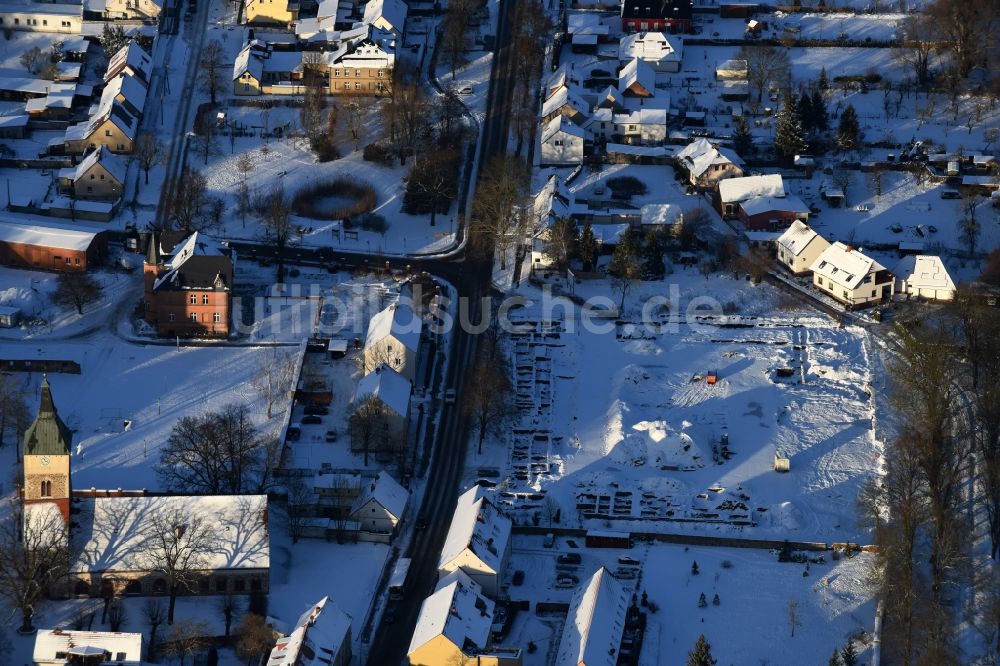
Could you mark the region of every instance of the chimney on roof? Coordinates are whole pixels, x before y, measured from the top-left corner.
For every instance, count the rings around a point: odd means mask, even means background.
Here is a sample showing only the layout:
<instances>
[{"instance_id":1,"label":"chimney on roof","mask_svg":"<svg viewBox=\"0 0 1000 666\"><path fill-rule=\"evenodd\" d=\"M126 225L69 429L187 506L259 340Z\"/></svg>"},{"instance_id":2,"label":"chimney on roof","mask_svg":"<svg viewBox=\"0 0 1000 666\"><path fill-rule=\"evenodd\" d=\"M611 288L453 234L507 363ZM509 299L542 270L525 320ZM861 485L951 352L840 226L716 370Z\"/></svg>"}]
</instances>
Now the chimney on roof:
<instances>
[{"instance_id":1,"label":"chimney on roof","mask_svg":"<svg viewBox=\"0 0 1000 666\"><path fill-rule=\"evenodd\" d=\"M846 252L850 253L853 249L853 248L850 244L846 244L845 246Z\"/></svg>"}]
</instances>

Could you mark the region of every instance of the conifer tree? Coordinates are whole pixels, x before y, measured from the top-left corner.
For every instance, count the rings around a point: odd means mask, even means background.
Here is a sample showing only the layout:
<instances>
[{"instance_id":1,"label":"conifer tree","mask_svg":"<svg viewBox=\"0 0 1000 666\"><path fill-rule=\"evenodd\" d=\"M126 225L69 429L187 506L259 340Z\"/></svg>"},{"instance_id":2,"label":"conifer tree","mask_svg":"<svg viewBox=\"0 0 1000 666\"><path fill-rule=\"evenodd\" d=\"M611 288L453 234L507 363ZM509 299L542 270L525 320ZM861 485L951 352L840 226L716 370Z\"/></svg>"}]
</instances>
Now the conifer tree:
<instances>
[{"instance_id":1,"label":"conifer tree","mask_svg":"<svg viewBox=\"0 0 1000 666\"><path fill-rule=\"evenodd\" d=\"M852 105L848 105L842 114L840 119L837 136L837 146L843 151L850 151L859 147L862 137L858 119L855 109Z\"/></svg>"},{"instance_id":2,"label":"conifer tree","mask_svg":"<svg viewBox=\"0 0 1000 666\"><path fill-rule=\"evenodd\" d=\"M850 639L842 650L840 655L843 666L857 666L857 654L852 641Z\"/></svg>"},{"instance_id":3,"label":"conifer tree","mask_svg":"<svg viewBox=\"0 0 1000 666\"><path fill-rule=\"evenodd\" d=\"M829 122L825 100L821 92L818 89L813 92L811 99L811 104L812 122L814 130L818 132L824 132L829 129Z\"/></svg>"},{"instance_id":4,"label":"conifer tree","mask_svg":"<svg viewBox=\"0 0 1000 666\"><path fill-rule=\"evenodd\" d=\"M744 116L740 116L737 120L736 126L733 137L733 143L735 151L741 156L747 155L752 151L753 145L753 138L751 134L749 124Z\"/></svg>"},{"instance_id":5,"label":"conifer tree","mask_svg":"<svg viewBox=\"0 0 1000 666\"><path fill-rule=\"evenodd\" d=\"M842 663L840 659L840 654L838 649L834 649L832 654L828 661L828 666L842 666Z\"/></svg>"},{"instance_id":6,"label":"conifer tree","mask_svg":"<svg viewBox=\"0 0 1000 666\"><path fill-rule=\"evenodd\" d=\"M716 662L711 653L710 645L706 640L703 634L698 638L693 650L689 654L686 666L714 666Z\"/></svg>"},{"instance_id":7,"label":"conifer tree","mask_svg":"<svg viewBox=\"0 0 1000 666\"><path fill-rule=\"evenodd\" d=\"M775 148L785 157L790 157L805 152L807 146L804 135L804 131L799 116L798 105L794 97L790 92L786 92L784 98L781 112L778 114L775 133Z\"/></svg>"},{"instance_id":8,"label":"conifer tree","mask_svg":"<svg viewBox=\"0 0 1000 666\"><path fill-rule=\"evenodd\" d=\"M822 92L829 90L829 85L828 76L824 65L820 71L817 83L817 89Z\"/></svg>"},{"instance_id":9,"label":"conifer tree","mask_svg":"<svg viewBox=\"0 0 1000 666\"><path fill-rule=\"evenodd\" d=\"M805 91L803 91L798 101L797 114L801 125L805 133L811 133L816 129L814 125L813 116L812 101L810 95Z\"/></svg>"},{"instance_id":10,"label":"conifer tree","mask_svg":"<svg viewBox=\"0 0 1000 666\"><path fill-rule=\"evenodd\" d=\"M589 220L585 224L580 237L578 245L578 255L584 266L584 270L593 270L596 264L598 252L598 246Z\"/></svg>"}]
</instances>

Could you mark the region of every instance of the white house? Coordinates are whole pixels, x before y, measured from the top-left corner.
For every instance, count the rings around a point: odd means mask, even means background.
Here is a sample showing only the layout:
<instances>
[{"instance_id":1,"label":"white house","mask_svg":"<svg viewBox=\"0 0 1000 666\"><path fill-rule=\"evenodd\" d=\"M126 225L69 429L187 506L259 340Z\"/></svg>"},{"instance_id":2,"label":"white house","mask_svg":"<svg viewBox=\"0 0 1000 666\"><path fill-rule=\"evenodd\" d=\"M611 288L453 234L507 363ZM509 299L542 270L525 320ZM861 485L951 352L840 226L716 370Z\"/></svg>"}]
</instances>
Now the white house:
<instances>
[{"instance_id":1,"label":"white house","mask_svg":"<svg viewBox=\"0 0 1000 666\"><path fill-rule=\"evenodd\" d=\"M350 513L350 519L358 524L360 530L380 534L393 534L398 523L402 520L407 505L409 492L383 470L369 483L365 485L353 504Z\"/></svg>"},{"instance_id":2,"label":"white house","mask_svg":"<svg viewBox=\"0 0 1000 666\"><path fill-rule=\"evenodd\" d=\"M577 165L583 162L584 153L585 131L562 115L556 115L546 125L540 138L542 165Z\"/></svg>"},{"instance_id":3,"label":"white house","mask_svg":"<svg viewBox=\"0 0 1000 666\"><path fill-rule=\"evenodd\" d=\"M776 251L779 262L790 270L794 275L805 275L821 253L829 247L830 243L809 226L801 221L795 221L779 237L776 242Z\"/></svg>"},{"instance_id":4,"label":"white house","mask_svg":"<svg viewBox=\"0 0 1000 666\"><path fill-rule=\"evenodd\" d=\"M10 30L57 33L78 35L82 33L83 15L83 6L79 4L64 4L44 2L32 3L12 3L2 2L0 6L0 30Z\"/></svg>"},{"instance_id":5,"label":"white house","mask_svg":"<svg viewBox=\"0 0 1000 666\"><path fill-rule=\"evenodd\" d=\"M124 666L139 666L142 662L142 633L126 633L53 629L51 630L39 630L36 635L32 660L36 666L64 666L70 663L87 663L84 658L102 654L107 658L97 663L112 663Z\"/></svg>"},{"instance_id":6,"label":"white house","mask_svg":"<svg viewBox=\"0 0 1000 666\"><path fill-rule=\"evenodd\" d=\"M105 82L109 82L120 74L124 73L135 77L141 81L148 87L149 82L152 71L152 58L136 41L130 41L127 45L121 48L109 59L107 68L104 77Z\"/></svg>"},{"instance_id":7,"label":"white house","mask_svg":"<svg viewBox=\"0 0 1000 666\"><path fill-rule=\"evenodd\" d=\"M547 122L559 115L564 115L578 124L582 124L589 114L590 106L565 84L552 91L543 103L542 112L542 122Z\"/></svg>"},{"instance_id":8,"label":"white house","mask_svg":"<svg viewBox=\"0 0 1000 666\"><path fill-rule=\"evenodd\" d=\"M892 269L896 276L896 289L899 293L931 300L946 301L955 299L956 286L939 256L917 255L911 255L904 258Z\"/></svg>"},{"instance_id":9,"label":"white house","mask_svg":"<svg viewBox=\"0 0 1000 666\"><path fill-rule=\"evenodd\" d=\"M441 554L438 567L439 577L443 577L459 568L482 587L487 595L495 596L499 593L502 576L510 553L511 520L500 512L492 502L484 496L485 491L478 484L459 496L454 515Z\"/></svg>"},{"instance_id":10,"label":"white house","mask_svg":"<svg viewBox=\"0 0 1000 666\"><path fill-rule=\"evenodd\" d=\"M363 18L364 23L393 33L401 37L405 35L405 23L407 15L407 4L401 0L369 0L365 6Z\"/></svg>"},{"instance_id":11,"label":"white house","mask_svg":"<svg viewBox=\"0 0 1000 666\"><path fill-rule=\"evenodd\" d=\"M649 63L636 57L634 57L621 68L618 75L618 90L627 96L648 98L655 96L655 72Z\"/></svg>"},{"instance_id":12,"label":"white house","mask_svg":"<svg viewBox=\"0 0 1000 666\"><path fill-rule=\"evenodd\" d=\"M667 37L663 32L640 32L627 35L620 40L619 49L619 61L624 62L637 58L649 64L655 71L674 73L679 72L681 67L683 42L678 36Z\"/></svg>"},{"instance_id":13,"label":"white house","mask_svg":"<svg viewBox=\"0 0 1000 666\"><path fill-rule=\"evenodd\" d=\"M638 109L622 113L614 113L612 117L615 133L621 136L626 144L633 145L655 146L663 144L667 137L667 110L660 108L643 107Z\"/></svg>"},{"instance_id":14,"label":"white house","mask_svg":"<svg viewBox=\"0 0 1000 666\"><path fill-rule=\"evenodd\" d=\"M556 659L555 666L617 666L631 592L603 566L577 589L571 600Z\"/></svg>"},{"instance_id":15,"label":"white house","mask_svg":"<svg viewBox=\"0 0 1000 666\"><path fill-rule=\"evenodd\" d=\"M699 138L680 149L675 153L674 158L678 165L687 171L689 184L699 188L708 189L714 187L716 183L725 178L743 177L744 173L742 159L733 151L727 148L721 147L703 138Z\"/></svg>"},{"instance_id":16,"label":"white house","mask_svg":"<svg viewBox=\"0 0 1000 666\"><path fill-rule=\"evenodd\" d=\"M351 627L352 619L325 596L307 610L299 617L293 630L287 636L279 637L269 656L265 666L348 666L351 661Z\"/></svg>"},{"instance_id":17,"label":"white house","mask_svg":"<svg viewBox=\"0 0 1000 666\"><path fill-rule=\"evenodd\" d=\"M376 314L370 321L364 350L366 371L370 372L382 364L388 365L412 383L415 379L418 353L422 328L422 321L407 304L397 303Z\"/></svg>"},{"instance_id":18,"label":"white house","mask_svg":"<svg viewBox=\"0 0 1000 666\"><path fill-rule=\"evenodd\" d=\"M825 249L811 266L814 286L850 308L878 302L891 298L894 292L895 278L892 273L876 261L850 246L837 241Z\"/></svg>"}]
</instances>

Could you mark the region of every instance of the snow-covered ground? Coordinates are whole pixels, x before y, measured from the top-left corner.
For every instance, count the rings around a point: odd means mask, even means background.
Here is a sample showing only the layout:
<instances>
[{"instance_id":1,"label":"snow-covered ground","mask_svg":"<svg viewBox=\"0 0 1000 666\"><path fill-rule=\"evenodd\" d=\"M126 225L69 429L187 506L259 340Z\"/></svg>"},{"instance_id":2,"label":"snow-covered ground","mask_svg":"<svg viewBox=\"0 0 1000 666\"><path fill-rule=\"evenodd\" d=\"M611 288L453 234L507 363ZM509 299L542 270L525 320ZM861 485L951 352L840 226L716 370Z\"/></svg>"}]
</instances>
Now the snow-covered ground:
<instances>
[{"instance_id":1,"label":"snow-covered ground","mask_svg":"<svg viewBox=\"0 0 1000 666\"><path fill-rule=\"evenodd\" d=\"M648 623L640 658L642 666L683 664L699 635L704 633L720 666L740 666L762 663L778 666L825 663L833 650L856 638L860 664L870 660L869 643L875 615L874 591L866 580L872 557L863 553L833 561L830 553L823 554L824 563L809 563L809 576L804 576L805 564L779 562L774 551L640 543L629 550L573 548L568 541L582 547L579 539L558 538L553 549L543 548L540 537L516 536L510 568L525 572L524 584L509 589L512 600L523 600L563 602L568 602L575 588L556 588L556 556L565 553L580 553L583 562L572 573L584 582L600 565L614 572L624 568L639 574L622 582L640 598L644 591L658 608L655 613L646 610ZM554 642L557 647L565 618L555 615L544 617L522 612L515 617L509 640L525 646L531 640L540 648L535 654L525 654L525 666L543 666ZM792 637L788 616L789 600L797 602L797 625ZM624 556L638 560L640 566L622 566L617 559ZM701 608L698 604L700 593L706 595L707 607ZM691 575L692 562L697 562L699 574ZM714 594L719 594L719 606L712 604Z\"/></svg>"}]
</instances>

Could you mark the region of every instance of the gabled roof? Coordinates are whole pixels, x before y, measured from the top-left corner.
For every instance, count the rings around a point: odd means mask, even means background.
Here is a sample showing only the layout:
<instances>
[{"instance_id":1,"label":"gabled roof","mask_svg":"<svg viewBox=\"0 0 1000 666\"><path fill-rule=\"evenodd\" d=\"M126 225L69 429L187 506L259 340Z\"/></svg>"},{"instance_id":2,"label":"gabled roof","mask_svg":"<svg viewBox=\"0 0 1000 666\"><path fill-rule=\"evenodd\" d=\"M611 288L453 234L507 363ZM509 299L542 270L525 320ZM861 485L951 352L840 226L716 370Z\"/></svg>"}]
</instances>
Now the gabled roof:
<instances>
[{"instance_id":1,"label":"gabled roof","mask_svg":"<svg viewBox=\"0 0 1000 666\"><path fill-rule=\"evenodd\" d=\"M24 454L29 455L70 455L73 434L58 415L47 378L43 378L41 386L41 395L39 407L34 421L24 433Z\"/></svg>"},{"instance_id":2,"label":"gabled roof","mask_svg":"<svg viewBox=\"0 0 1000 666\"><path fill-rule=\"evenodd\" d=\"M720 199L723 203L732 203L741 202L756 196L785 197L783 181L780 174L769 174L767 175L749 176L723 179L718 183Z\"/></svg>"},{"instance_id":3,"label":"gabled roof","mask_svg":"<svg viewBox=\"0 0 1000 666\"><path fill-rule=\"evenodd\" d=\"M405 511L409 496L408 491L383 470L370 483L366 484L352 506L351 513L353 514L371 501L375 501L397 520L401 520Z\"/></svg>"},{"instance_id":4,"label":"gabled roof","mask_svg":"<svg viewBox=\"0 0 1000 666\"><path fill-rule=\"evenodd\" d=\"M34 644L33 659L34 663L49 663L57 660L57 654L72 655L78 657L91 656L105 652L111 653L112 657L124 655L121 659L117 658L113 659L114 663L139 664L142 659L142 634L92 631L75 631L60 629L40 629L37 633Z\"/></svg>"},{"instance_id":5,"label":"gabled roof","mask_svg":"<svg viewBox=\"0 0 1000 666\"><path fill-rule=\"evenodd\" d=\"M571 601L556 660L555 666L577 666L582 663L588 666L613 666L617 664L629 601L630 592L602 566L589 580L576 590Z\"/></svg>"},{"instance_id":6,"label":"gabled roof","mask_svg":"<svg viewBox=\"0 0 1000 666\"><path fill-rule=\"evenodd\" d=\"M0 220L0 242L15 243L68 250L87 251L99 233L92 230L48 224L42 225L25 224L8 218Z\"/></svg>"},{"instance_id":7,"label":"gabled roof","mask_svg":"<svg viewBox=\"0 0 1000 666\"><path fill-rule=\"evenodd\" d=\"M358 384L355 395L355 405L359 405L367 396L374 396L397 414L405 417L409 412L409 405L411 394L411 386L410 381L391 368L385 365L380 365L361 379Z\"/></svg>"},{"instance_id":8,"label":"gabled roof","mask_svg":"<svg viewBox=\"0 0 1000 666\"><path fill-rule=\"evenodd\" d=\"M544 230L550 222L559 217L569 216L570 203L575 199L573 195L558 176L553 173L539 191L534 196L534 208L535 220L541 224L540 232Z\"/></svg>"},{"instance_id":9,"label":"gabled roof","mask_svg":"<svg viewBox=\"0 0 1000 666\"><path fill-rule=\"evenodd\" d=\"M898 278L906 283L908 288L917 289L933 289L954 291L956 286L940 257L931 255L908 255L895 265L893 272Z\"/></svg>"},{"instance_id":10,"label":"gabled roof","mask_svg":"<svg viewBox=\"0 0 1000 666\"><path fill-rule=\"evenodd\" d=\"M391 335L408 349L415 352L419 351L419 346L422 327L422 320L415 314L410 306L404 303L397 303L392 305L373 316L369 324L365 346L369 346L377 343Z\"/></svg>"},{"instance_id":11,"label":"gabled roof","mask_svg":"<svg viewBox=\"0 0 1000 666\"><path fill-rule=\"evenodd\" d=\"M619 60L624 61L636 58L649 62L680 61L682 57L682 41L678 38L674 38L673 44L663 32L642 32L626 35L620 40L619 49Z\"/></svg>"},{"instance_id":12,"label":"gabled roof","mask_svg":"<svg viewBox=\"0 0 1000 666\"><path fill-rule=\"evenodd\" d=\"M342 611L327 597L323 597L320 601L305 611L298 619L295 627L289 635L278 639L267 660L266 666L319 666L330 663L324 653L328 652L331 656L339 654L343 645L350 638L351 617Z\"/></svg>"},{"instance_id":13,"label":"gabled roof","mask_svg":"<svg viewBox=\"0 0 1000 666\"><path fill-rule=\"evenodd\" d=\"M422 604L407 653L411 654L435 638L442 635L464 652L465 645L470 644L479 650L485 649L488 643L495 605L493 601L483 596L481 586L459 569L441 579L432 594Z\"/></svg>"},{"instance_id":14,"label":"gabled roof","mask_svg":"<svg viewBox=\"0 0 1000 666\"><path fill-rule=\"evenodd\" d=\"M150 78L152 66L152 57L133 40L123 47L110 58L104 79L108 81L119 74L123 69L128 68L145 83L148 84Z\"/></svg>"},{"instance_id":15,"label":"gabled roof","mask_svg":"<svg viewBox=\"0 0 1000 666\"><path fill-rule=\"evenodd\" d=\"M402 0L368 0L364 11L363 22L370 25L380 21L385 23L391 29L399 33L403 33L408 7Z\"/></svg>"},{"instance_id":16,"label":"gabled roof","mask_svg":"<svg viewBox=\"0 0 1000 666\"><path fill-rule=\"evenodd\" d=\"M553 92L543 104L542 115L544 117L557 112L564 106L568 105L577 112L586 116L589 110L589 105L566 85Z\"/></svg>"},{"instance_id":17,"label":"gabled roof","mask_svg":"<svg viewBox=\"0 0 1000 666\"><path fill-rule=\"evenodd\" d=\"M102 144L95 150L90 153L74 168L60 169L60 176L69 177L74 183L80 180L94 165L99 163L119 184L124 184L126 175L126 164L116 155L111 152Z\"/></svg>"},{"instance_id":18,"label":"gabled roof","mask_svg":"<svg viewBox=\"0 0 1000 666\"><path fill-rule=\"evenodd\" d=\"M699 177L713 165L724 164L734 164L740 166L744 164L743 160L734 152L726 148L721 148L704 138L699 138L675 152L675 158L682 162L687 169L695 178Z\"/></svg>"},{"instance_id":19,"label":"gabled roof","mask_svg":"<svg viewBox=\"0 0 1000 666\"><path fill-rule=\"evenodd\" d=\"M262 81L264 68L262 59L258 53L262 50L262 45L257 40L253 40L245 45L238 54L234 62L233 73L233 80L240 78L243 74L249 72L257 82Z\"/></svg>"},{"instance_id":20,"label":"gabled roof","mask_svg":"<svg viewBox=\"0 0 1000 666\"><path fill-rule=\"evenodd\" d=\"M655 95L655 72L649 64L643 60L635 57L624 65L619 73L618 90L624 92L637 84L651 95Z\"/></svg>"},{"instance_id":21,"label":"gabled roof","mask_svg":"<svg viewBox=\"0 0 1000 666\"><path fill-rule=\"evenodd\" d=\"M466 549L470 550L488 567L493 571L499 573L502 565L501 561L510 537L512 524L511 519L501 513L493 503L484 496L485 491L477 485L469 489L459 497L449 530L439 560L439 569L444 567L454 560Z\"/></svg>"},{"instance_id":22,"label":"gabled roof","mask_svg":"<svg viewBox=\"0 0 1000 666\"><path fill-rule=\"evenodd\" d=\"M541 136L541 142L544 143L560 132L562 132L582 139L585 138L586 133L583 128L570 121L564 116L560 114L551 119L546 125Z\"/></svg>"},{"instance_id":23,"label":"gabled roof","mask_svg":"<svg viewBox=\"0 0 1000 666\"><path fill-rule=\"evenodd\" d=\"M782 196L783 197L760 196L752 197L741 202L740 206L745 214L751 216L774 211L782 211L809 214L809 207L796 196L792 195Z\"/></svg>"},{"instance_id":24,"label":"gabled roof","mask_svg":"<svg viewBox=\"0 0 1000 666\"><path fill-rule=\"evenodd\" d=\"M853 290L862 283L868 274L887 269L873 259L839 241L831 245L823 251L810 268L812 272L828 279L835 283Z\"/></svg>"},{"instance_id":25,"label":"gabled roof","mask_svg":"<svg viewBox=\"0 0 1000 666\"><path fill-rule=\"evenodd\" d=\"M153 287L154 291L164 287L171 288L212 288L218 285L231 289L233 285L233 264L230 251L211 238L203 235L198 232L194 232L174 247L170 256L164 259L165 273L155 281Z\"/></svg>"},{"instance_id":26,"label":"gabled roof","mask_svg":"<svg viewBox=\"0 0 1000 666\"><path fill-rule=\"evenodd\" d=\"M793 256L797 257L801 255L810 244L817 238L824 240L818 233L806 224L799 220L795 220L781 235L775 242Z\"/></svg>"}]
</instances>

